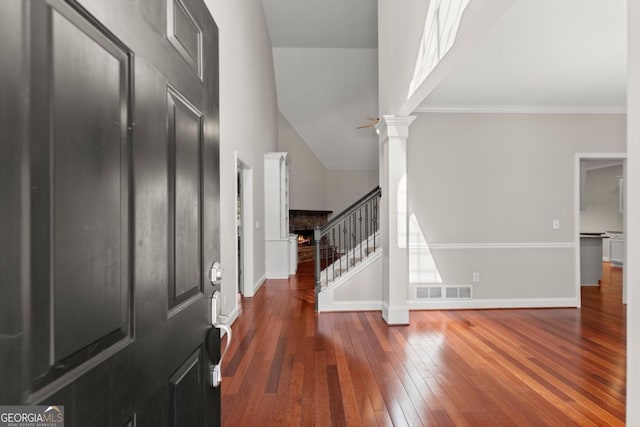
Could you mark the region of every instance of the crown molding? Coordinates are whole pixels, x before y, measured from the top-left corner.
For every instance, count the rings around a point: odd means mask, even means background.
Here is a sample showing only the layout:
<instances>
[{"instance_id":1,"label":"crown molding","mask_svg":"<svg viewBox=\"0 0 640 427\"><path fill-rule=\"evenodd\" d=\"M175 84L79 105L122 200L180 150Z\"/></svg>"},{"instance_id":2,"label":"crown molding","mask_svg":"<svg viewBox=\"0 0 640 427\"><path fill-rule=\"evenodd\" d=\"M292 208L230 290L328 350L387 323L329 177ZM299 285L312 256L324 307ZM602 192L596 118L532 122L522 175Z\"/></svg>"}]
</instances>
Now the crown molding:
<instances>
[{"instance_id":1,"label":"crown molding","mask_svg":"<svg viewBox=\"0 0 640 427\"><path fill-rule=\"evenodd\" d=\"M422 104L415 109L413 113L470 113L493 114L626 114L626 106L537 106L515 105L428 105Z\"/></svg>"}]
</instances>

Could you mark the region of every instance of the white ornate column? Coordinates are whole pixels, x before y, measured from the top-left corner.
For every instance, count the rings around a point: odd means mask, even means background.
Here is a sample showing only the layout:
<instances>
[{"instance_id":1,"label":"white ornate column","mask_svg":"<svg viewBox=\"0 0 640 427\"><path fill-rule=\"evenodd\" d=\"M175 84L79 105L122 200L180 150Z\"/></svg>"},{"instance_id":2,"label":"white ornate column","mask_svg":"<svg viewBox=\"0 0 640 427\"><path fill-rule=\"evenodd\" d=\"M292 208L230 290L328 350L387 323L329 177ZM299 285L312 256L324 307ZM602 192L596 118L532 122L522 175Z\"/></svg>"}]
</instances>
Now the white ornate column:
<instances>
[{"instance_id":1,"label":"white ornate column","mask_svg":"<svg viewBox=\"0 0 640 427\"><path fill-rule=\"evenodd\" d=\"M407 200L406 196L399 195L399 186L402 180L406 175L406 142L409 132L409 127L415 116L383 116L376 127L379 135L379 153L380 163L379 168L382 196L380 209L381 229L381 236L383 252L383 304L382 315L388 325L401 325L409 323L409 310L407 300L409 273L408 253L406 241L399 241L407 238L406 228L404 234L398 234L398 228L399 224L405 228L408 223L406 218L407 212ZM399 212L405 217L399 217Z\"/></svg>"}]
</instances>

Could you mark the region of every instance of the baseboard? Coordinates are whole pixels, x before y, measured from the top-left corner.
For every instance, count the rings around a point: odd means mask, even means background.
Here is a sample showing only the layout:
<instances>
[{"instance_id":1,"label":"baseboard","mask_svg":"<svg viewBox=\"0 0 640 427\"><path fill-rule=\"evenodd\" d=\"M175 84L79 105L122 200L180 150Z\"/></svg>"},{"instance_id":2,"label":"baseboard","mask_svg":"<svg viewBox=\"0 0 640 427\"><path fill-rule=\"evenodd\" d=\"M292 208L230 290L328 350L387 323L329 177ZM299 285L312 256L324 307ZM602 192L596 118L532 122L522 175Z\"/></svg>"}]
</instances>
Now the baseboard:
<instances>
[{"instance_id":1,"label":"baseboard","mask_svg":"<svg viewBox=\"0 0 640 427\"><path fill-rule=\"evenodd\" d=\"M473 309L493 309L526 308L575 308L579 307L578 301L573 298L541 298L537 299L489 299L434 301L428 301L408 300L408 310L432 310ZM385 321L388 319L394 321L394 324L408 324L408 322L396 323L402 320L405 307L396 307L395 311L390 310L388 306L380 301L353 301L351 302L335 302L328 307L323 307L321 312L362 311L382 311Z\"/></svg>"},{"instance_id":2,"label":"baseboard","mask_svg":"<svg viewBox=\"0 0 640 427\"><path fill-rule=\"evenodd\" d=\"M255 295L256 292L260 289L267 279L266 278L266 274L264 274L254 283L253 288L253 294Z\"/></svg>"},{"instance_id":3,"label":"baseboard","mask_svg":"<svg viewBox=\"0 0 640 427\"><path fill-rule=\"evenodd\" d=\"M462 300L448 300L428 301L408 300L410 310L473 309L498 309L521 308L558 308L565 307L576 308L580 306L580 299L572 298L539 298L535 299L484 299Z\"/></svg>"},{"instance_id":4,"label":"baseboard","mask_svg":"<svg viewBox=\"0 0 640 427\"><path fill-rule=\"evenodd\" d=\"M389 326L398 325L409 325L409 311L410 307L406 306L390 306L385 303L382 303L382 316L385 321Z\"/></svg>"},{"instance_id":5,"label":"baseboard","mask_svg":"<svg viewBox=\"0 0 640 427\"><path fill-rule=\"evenodd\" d=\"M382 303L379 301L350 301L348 302L334 302L328 307L324 307L318 312L336 312L359 311L382 311Z\"/></svg>"},{"instance_id":6,"label":"baseboard","mask_svg":"<svg viewBox=\"0 0 640 427\"><path fill-rule=\"evenodd\" d=\"M228 324L231 325L239 318L240 312L239 307L235 307L233 311L228 315Z\"/></svg>"}]
</instances>

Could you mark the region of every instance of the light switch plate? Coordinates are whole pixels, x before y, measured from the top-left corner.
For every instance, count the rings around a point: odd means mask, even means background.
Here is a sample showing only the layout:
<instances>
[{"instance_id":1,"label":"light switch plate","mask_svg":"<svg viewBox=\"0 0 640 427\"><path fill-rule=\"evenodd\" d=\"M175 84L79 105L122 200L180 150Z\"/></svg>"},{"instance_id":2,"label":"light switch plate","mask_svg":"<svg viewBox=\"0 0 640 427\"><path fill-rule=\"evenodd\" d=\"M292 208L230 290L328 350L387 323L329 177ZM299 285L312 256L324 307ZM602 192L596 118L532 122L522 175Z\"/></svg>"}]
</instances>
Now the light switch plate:
<instances>
[{"instance_id":1,"label":"light switch plate","mask_svg":"<svg viewBox=\"0 0 640 427\"><path fill-rule=\"evenodd\" d=\"M552 225L554 230L555 229L560 229L560 220L558 219L554 219Z\"/></svg>"}]
</instances>

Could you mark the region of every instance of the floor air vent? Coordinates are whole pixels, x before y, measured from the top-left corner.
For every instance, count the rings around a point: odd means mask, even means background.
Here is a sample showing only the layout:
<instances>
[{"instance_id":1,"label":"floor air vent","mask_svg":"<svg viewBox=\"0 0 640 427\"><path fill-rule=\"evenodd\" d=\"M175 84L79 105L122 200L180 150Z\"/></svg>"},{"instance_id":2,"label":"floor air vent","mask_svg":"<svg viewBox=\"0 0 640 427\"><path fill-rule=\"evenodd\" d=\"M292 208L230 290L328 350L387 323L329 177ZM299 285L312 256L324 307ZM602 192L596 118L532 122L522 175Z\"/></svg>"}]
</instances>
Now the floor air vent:
<instances>
[{"instance_id":1,"label":"floor air vent","mask_svg":"<svg viewBox=\"0 0 640 427\"><path fill-rule=\"evenodd\" d=\"M426 285L416 287L416 299L472 299L472 289L471 285Z\"/></svg>"}]
</instances>

